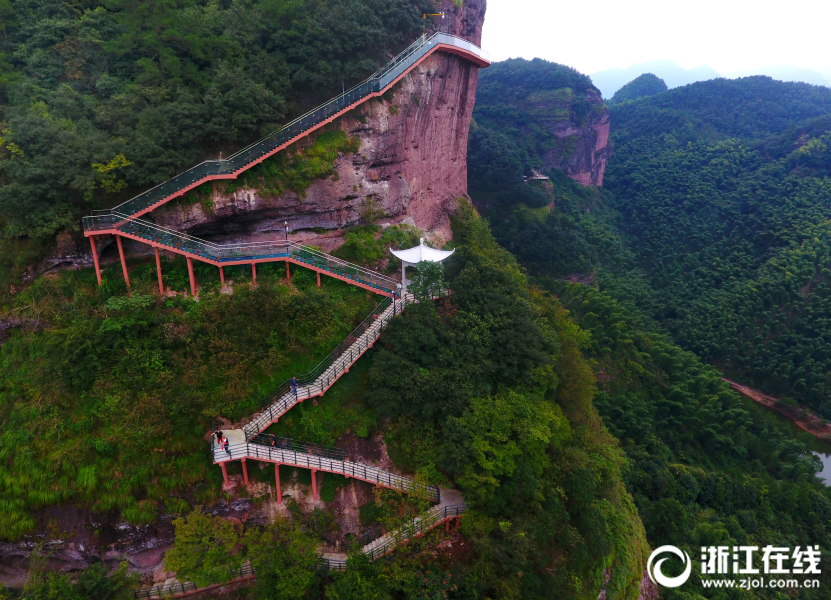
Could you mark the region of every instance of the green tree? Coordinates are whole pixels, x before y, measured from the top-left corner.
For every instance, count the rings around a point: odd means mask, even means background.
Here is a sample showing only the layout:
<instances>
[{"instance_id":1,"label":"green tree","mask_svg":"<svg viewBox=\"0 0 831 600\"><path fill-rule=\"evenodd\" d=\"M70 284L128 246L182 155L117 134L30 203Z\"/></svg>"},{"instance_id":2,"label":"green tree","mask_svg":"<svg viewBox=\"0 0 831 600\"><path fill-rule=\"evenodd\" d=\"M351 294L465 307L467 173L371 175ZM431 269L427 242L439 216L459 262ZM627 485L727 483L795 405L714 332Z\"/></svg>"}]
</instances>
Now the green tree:
<instances>
[{"instance_id":1,"label":"green tree","mask_svg":"<svg viewBox=\"0 0 831 600\"><path fill-rule=\"evenodd\" d=\"M391 597L386 584L388 579L378 564L371 561L367 555L359 550L349 555L346 571L333 573L331 581L326 587L326 597L335 600L385 600Z\"/></svg>"},{"instance_id":2,"label":"green tree","mask_svg":"<svg viewBox=\"0 0 831 600\"><path fill-rule=\"evenodd\" d=\"M419 302L426 302L444 295L448 288L447 284L444 278L444 265L440 262L424 261L418 264L416 275L408 286L408 290L412 293Z\"/></svg>"},{"instance_id":3,"label":"green tree","mask_svg":"<svg viewBox=\"0 0 831 600\"><path fill-rule=\"evenodd\" d=\"M75 586L85 600L126 600L133 597L133 589L139 585L139 577L137 573L128 573L128 564L125 560L114 573L109 574L106 565L99 563L88 568L79 575Z\"/></svg>"},{"instance_id":4,"label":"green tree","mask_svg":"<svg viewBox=\"0 0 831 600\"><path fill-rule=\"evenodd\" d=\"M668 88L664 80L651 73L644 73L619 89L609 101L610 105L633 100L657 94L668 90Z\"/></svg>"},{"instance_id":5,"label":"green tree","mask_svg":"<svg viewBox=\"0 0 831 600\"><path fill-rule=\"evenodd\" d=\"M166 569L176 572L178 578L183 581L191 581L199 587L230 580L235 576L233 572L241 567L245 559L238 546L241 541L240 526L225 519L207 514L202 507L197 507L185 517L174 520L175 534L174 546L165 554L164 562Z\"/></svg>"},{"instance_id":6,"label":"green tree","mask_svg":"<svg viewBox=\"0 0 831 600\"><path fill-rule=\"evenodd\" d=\"M253 529L246 534L245 541L248 555L257 575L255 587L256 597L261 600L298 600L312 596L312 591L319 582L317 568L319 542L288 520L279 519L261 531Z\"/></svg>"},{"instance_id":7,"label":"green tree","mask_svg":"<svg viewBox=\"0 0 831 600\"><path fill-rule=\"evenodd\" d=\"M68 575L56 573L44 573L32 578L31 576L24 588L21 600L87 600L73 584Z\"/></svg>"}]
</instances>

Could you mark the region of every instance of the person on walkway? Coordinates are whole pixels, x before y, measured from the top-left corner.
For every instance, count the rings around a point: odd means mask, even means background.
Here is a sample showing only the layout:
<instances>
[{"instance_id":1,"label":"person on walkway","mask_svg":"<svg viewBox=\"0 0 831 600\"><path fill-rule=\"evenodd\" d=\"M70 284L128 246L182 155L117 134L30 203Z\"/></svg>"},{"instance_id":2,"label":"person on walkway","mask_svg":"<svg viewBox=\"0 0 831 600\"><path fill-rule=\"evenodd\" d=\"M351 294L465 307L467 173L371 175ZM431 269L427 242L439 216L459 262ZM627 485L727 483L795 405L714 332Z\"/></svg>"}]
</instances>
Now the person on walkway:
<instances>
[{"instance_id":1,"label":"person on walkway","mask_svg":"<svg viewBox=\"0 0 831 600\"><path fill-rule=\"evenodd\" d=\"M229 441L227 437L228 436L223 436L223 446L225 450L229 455L231 454L229 448Z\"/></svg>"},{"instance_id":2,"label":"person on walkway","mask_svg":"<svg viewBox=\"0 0 831 600\"><path fill-rule=\"evenodd\" d=\"M294 394L296 398L298 393L297 390L297 381L295 377L292 377L290 381L291 390Z\"/></svg>"}]
</instances>

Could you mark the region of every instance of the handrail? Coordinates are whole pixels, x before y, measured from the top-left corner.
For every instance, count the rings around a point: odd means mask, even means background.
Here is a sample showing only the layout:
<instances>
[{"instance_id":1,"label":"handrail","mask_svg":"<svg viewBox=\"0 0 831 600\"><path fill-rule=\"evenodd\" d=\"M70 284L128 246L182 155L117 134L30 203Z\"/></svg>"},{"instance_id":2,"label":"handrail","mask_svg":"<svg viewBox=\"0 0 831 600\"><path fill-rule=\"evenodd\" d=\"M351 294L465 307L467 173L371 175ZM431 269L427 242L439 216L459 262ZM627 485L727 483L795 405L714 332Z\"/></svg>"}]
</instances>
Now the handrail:
<instances>
[{"instance_id":1,"label":"handrail","mask_svg":"<svg viewBox=\"0 0 831 600\"><path fill-rule=\"evenodd\" d=\"M452 506L439 506L432 508L411 520L400 528L386 535L388 539L380 545L373 546L374 541L363 548L362 552L374 560L388 554L397 546L423 533L445 520L465 513L467 509L466 505L456 505Z\"/></svg>"},{"instance_id":2,"label":"handrail","mask_svg":"<svg viewBox=\"0 0 831 600\"><path fill-rule=\"evenodd\" d=\"M130 217L122 213L114 212L110 214L86 216L83 220L86 231L111 231L116 230L218 263L251 260L267 257L272 258L287 258L352 279L357 278L386 293L393 293L399 286L398 282L378 272L330 255L314 248L290 241L276 241L220 244L208 241L164 227L143 219Z\"/></svg>"},{"instance_id":3,"label":"handrail","mask_svg":"<svg viewBox=\"0 0 831 600\"><path fill-rule=\"evenodd\" d=\"M490 62L488 53L466 40L445 33L437 32L428 39L421 37L391 60L381 69L364 81L295 119L279 129L224 159L204 161L141 193L111 209L97 214L117 212L133 215L143 212L188 189L212 178L233 178L277 149L359 101L380 92L394 81L421 58L440 45L458 48L477 56L486 62Z\"/></svg>"},{"instance_id":4,"label":"handrail","mask_svg":"<svg viewBox=\"0 0 831 600\"><path fill-rule=\"evenodd\" d=\"M292 450L246 442L230 445L226 448L213 447L214 462L218 463L247 458L336 473L406 492L424 490L428 492L433 502L438 502L440 498L439 488L418 483L413 479L378 468L346 460L339 460Z\"/></svg>"},{"instance_id":5,"label":"handrail","mask_svg":"<svg viewBox=\"0 0 831 600\"><path fill-rule=\"evenodd\" d=\"M338 346L314 368L306 374L296 377L296 388L292 389L291 379L286 380L274 390L261 399L260 405L263 409L261 414L243 427L247 440L250 440L297 403L308 398L320 395L335 381L369 348L380 335L381 331L394 316L404 310L406 304L413 301L413 297L409 295L403 298L394 297L384 299L368 317L346 337L344 341Z\"/></svg>"},{"instance_id":6,"label":"handrail","mask_svg":"<svg viewBox=\"0 0 831 600\"><path fill-rule=\"evenodd\" d=\"M361 548L384 536L383 532L380 526L374 526L363 534L354 538L351 543Z\"/></svg>"},{"instance_id":7,"label":"handrail","mask_svg":"<svg viewBox=\"0 0 831 600\"><path fill-rule=\"evenodd\" d=\"M249 441L255 444L308 454L318 456L340 460L345 460L347 457L347 452L339 448L287 438L277 436L269 434L260 433Z\"/></svg>"},{"instance_id":8,"label":"handrail","mask_svg":"<svg viewBox=\"0 0 831 600\"><path fill-rule=\"evenodd\" d=\"M135 599L151 599L168 597L169 598L202 589L212 588L223 584L212 584L199 589L193 582L180 582L176 581L168 584L156 585L133 590L133 595ZM255 575L254 569L250 562L246 562L239 569L229 570L229 573L234 577L228 583Z\"/></svg>"}]
</instances>

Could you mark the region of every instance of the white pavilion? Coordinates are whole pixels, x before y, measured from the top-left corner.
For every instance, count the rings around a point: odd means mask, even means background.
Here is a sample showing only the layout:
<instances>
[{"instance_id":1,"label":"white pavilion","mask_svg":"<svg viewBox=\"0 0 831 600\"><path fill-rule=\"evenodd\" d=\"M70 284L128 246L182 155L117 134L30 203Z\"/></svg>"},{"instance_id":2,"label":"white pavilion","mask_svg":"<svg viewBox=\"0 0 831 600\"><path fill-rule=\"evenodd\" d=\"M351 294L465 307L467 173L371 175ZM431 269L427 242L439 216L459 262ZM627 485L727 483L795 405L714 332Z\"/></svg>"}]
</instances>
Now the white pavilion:
<instances>
[{"instance_id":1,"label":"white pavilion","mask_svg":"<svg viewBox=\"0 0 831 600\"><path fill-rule=\"evenodd\" d=\"M423 261L432 262L441 262L455 252L455 249L448 251L438 250L425 245L424 238L420 238L420 245L412 248L401 250L394 250L390 247L390 252L402 262L402 288L405 292L410 281L406 279L406 268L416 266Z\"/></svg>"}]
</instances>

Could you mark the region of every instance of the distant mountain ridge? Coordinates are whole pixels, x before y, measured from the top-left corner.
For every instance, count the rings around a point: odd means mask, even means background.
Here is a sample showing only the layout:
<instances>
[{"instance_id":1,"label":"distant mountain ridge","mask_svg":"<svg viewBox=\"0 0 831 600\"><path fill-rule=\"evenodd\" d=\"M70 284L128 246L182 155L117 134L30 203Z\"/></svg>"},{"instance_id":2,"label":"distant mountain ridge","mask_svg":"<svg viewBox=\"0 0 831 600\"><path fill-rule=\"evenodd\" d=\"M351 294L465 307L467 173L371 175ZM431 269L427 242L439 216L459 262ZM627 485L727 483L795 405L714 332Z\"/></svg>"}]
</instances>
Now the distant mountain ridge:
<instances>
[{"instance_id":1,"label":"distant mountain ridge","mask_svg":"<svg viewBox=\"0 0 831 600\"><path fill-rule=\"evenodd\" d=\"M818 71L811 69L797 67L793 65L783 64L779 64L755 69L750 69L734 72L727 73L726 76L730 78L737 78L758 75L765 75L784 82L801 82L816 85L828 86L831 85L829 78Z\"/></svg>"},{"instance_id":2,"label":"distant mountain ridge","mask_svg":"<svg viewBox=\"0 0 831 600\"><path fill-rule=\"evenodd\" d=\"M831 69L818 70L803 68L788 64L776 64L758 68L727 72L722 74L705 64L686 70L673 61L666 59L659 59L630 65L624 68L614 68L602 70L590 75L593 83L601 92L603 98L608 100L625 85L644 74L651 73L664 80L668 88L671 89L700 81L705 81L721 77L733 79L757 75L765 75L777 80L787 82L800 82L814 85L831 86Z\"/></svg>"},{"instance_id":3,"label":"distant mountain ridge","mask_svg":"<svg viewBox=\"0 0 831 600\"><path fill-rule=\"evenodd\" d=\"M689 69L685 69L669 59L660 59L630 65L624 68L614 68L602 70L590 75L593 83L598 88L605 99L609 99L621 88L641 75L647 73L651 73L663 80L670 89L699 81L703 81L722 77L719 73L707 65L703 65Z\"/></svg>"}]
</instances>

